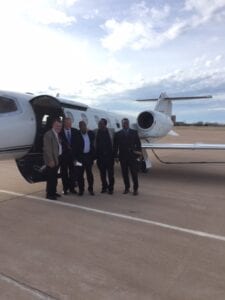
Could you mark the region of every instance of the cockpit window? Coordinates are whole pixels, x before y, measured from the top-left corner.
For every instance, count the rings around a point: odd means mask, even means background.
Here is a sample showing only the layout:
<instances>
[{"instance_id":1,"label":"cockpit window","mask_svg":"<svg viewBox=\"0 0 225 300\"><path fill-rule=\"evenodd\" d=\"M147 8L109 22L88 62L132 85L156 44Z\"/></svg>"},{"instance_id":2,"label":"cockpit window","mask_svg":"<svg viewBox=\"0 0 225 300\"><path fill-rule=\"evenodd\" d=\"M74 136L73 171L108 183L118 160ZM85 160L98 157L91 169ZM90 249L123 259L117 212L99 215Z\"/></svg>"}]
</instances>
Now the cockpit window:
<instances>
[{"instance_id":1,"label":"cockpit window","mask_svg":"<svg viewBox=\"0 0 225 300\"><path fill-rule=\"evenodd\" d=\"M0 97L0 113L9 113L14 112L18 110L17 104L16 104L15 100L4 97Z\"/></svg>"}]
</instances>

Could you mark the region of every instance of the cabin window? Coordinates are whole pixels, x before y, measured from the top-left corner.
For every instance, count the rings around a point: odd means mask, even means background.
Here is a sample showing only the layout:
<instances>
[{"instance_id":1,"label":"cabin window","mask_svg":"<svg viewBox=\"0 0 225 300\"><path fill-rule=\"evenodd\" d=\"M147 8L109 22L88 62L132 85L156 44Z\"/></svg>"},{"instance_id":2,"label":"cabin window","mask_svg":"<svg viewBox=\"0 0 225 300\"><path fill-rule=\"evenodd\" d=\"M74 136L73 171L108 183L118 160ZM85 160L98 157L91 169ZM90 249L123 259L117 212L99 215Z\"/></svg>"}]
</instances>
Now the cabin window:
<instances>
[{"instance_id":1,"label":"cabin window","mask_svg":"<svg viewBox=\"0 0 225 300\"><path fill-rule=\"evenodd\" d=\"M100 119L99 116L96 115L94 116L96 124L98 125Z\"/></svg>"},{"instance_id":2,"label":"cabin window","mask_svg":"<svg viewBox=\"0 0 225 300\"><path fill-rule=\"evenodd\" d=\"M17 104L16 104L15 100L4 97L0 97L0 113L9 113L14 112L18 110Z\"/></svg>"},{"instance_id":3,"label":"cabin window","mask_svg":"<svg viewBox=\"0 0 225 300\"><path fill-rule=\"evenodd\" d=\"M105 118L107 119L107 126L110 128L112 128L111 120L109 118Z\"/></svg>"},{"instance_id":4,"label":"cabin window","mask_svg":"<svg viewBox=\"0 0 225 300\"><path fill-rule=\"evenodd\" d=\"M73 115L70 111L66 111L65 114L66 117L71 119L72 123L74 123L74 119Z\"/></svg>"},{"instance_id":5,"label":"cabin window","mask_svg":"<svg viewBox=\"0 0 225 300\"><path fill-rule=\"evenodd\" d=\"M88 116L87 118L86 114L82 113L81 115L81 119L86 123L87 126L88 124Z\"/></svg>"},{"instance_id":6,"label":"cabin window","mask_svg":"<svg viewBox=\"0 0 225 300\"><path fill-rule=\"evenodd\" d=\"M120 122L117 120L115 120L116 126L118 128L120 128Z\"/></svg>"}]
</instances>

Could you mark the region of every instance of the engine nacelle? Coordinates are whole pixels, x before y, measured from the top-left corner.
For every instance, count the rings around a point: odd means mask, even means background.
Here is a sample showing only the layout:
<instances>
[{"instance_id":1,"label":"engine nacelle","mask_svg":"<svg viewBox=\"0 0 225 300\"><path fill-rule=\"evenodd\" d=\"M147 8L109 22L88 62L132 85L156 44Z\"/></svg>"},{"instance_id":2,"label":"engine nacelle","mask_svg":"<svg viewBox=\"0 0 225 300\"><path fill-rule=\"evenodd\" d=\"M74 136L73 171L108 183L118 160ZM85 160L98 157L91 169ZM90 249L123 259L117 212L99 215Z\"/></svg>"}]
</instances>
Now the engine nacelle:
<instances>
[{"instance_id":1,"label":"engine nacelle","mask_svg":"<svg viewBox=\"0 0 225 300\"><path fill-rule=\"evenodd\" d=\"M170 117L164 114L157 111L143 111L138 115L137 119L137 123L138 131L140 138L159 138L164 136L168 134L168 132L172 129L173 125L173 123Z\"/></svg>"}]
</instances>

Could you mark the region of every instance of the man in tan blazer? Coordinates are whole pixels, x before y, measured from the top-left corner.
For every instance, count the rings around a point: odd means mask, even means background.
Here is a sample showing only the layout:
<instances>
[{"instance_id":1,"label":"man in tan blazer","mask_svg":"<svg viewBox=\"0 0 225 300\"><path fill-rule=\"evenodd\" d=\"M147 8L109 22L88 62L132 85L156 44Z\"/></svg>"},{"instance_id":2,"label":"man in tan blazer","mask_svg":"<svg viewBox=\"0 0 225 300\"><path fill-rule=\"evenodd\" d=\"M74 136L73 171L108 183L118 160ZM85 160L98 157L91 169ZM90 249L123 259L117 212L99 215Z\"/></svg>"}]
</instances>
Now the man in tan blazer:
<instances>
[{"instance_id":1,"label":"man in tan blazer","mask_svg":"<svg viewBox=\"0 0 225 300\"><path fill-rule=\"evenodd\" d=\"M59 157L62 153L62 149L61 142L59 139L59 134L62 128L62 123L60 119L54 119L52 123L52 127L50 130L45 133L43 143L43 152L44 160L46 167L47 182L46 187L46 198L52 200L56 200L58 199L56 198L61 196L56 192L57 182L57 174L59 166Z\"/></svg>"}]
</instances>

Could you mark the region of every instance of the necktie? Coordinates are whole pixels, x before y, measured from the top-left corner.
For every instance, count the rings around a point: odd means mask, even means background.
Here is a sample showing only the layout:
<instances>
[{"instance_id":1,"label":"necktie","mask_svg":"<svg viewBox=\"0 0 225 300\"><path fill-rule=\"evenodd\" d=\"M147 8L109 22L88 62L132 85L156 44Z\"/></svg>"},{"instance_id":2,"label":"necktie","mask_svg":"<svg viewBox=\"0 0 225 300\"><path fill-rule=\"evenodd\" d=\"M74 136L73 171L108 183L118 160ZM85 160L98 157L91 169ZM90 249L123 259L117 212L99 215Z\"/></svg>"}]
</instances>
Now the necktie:
<instances>
[{"instance_id":1,"label":"necktie","mask_svg":"<svg viewBox=\"0 0 225 300\"><path fill-rule=\"evenodd\" d=\"M70 130L67 130L67 138L69 142L70 144L71 142L71 135Z\"/></svg>"}]
</instances>

